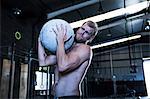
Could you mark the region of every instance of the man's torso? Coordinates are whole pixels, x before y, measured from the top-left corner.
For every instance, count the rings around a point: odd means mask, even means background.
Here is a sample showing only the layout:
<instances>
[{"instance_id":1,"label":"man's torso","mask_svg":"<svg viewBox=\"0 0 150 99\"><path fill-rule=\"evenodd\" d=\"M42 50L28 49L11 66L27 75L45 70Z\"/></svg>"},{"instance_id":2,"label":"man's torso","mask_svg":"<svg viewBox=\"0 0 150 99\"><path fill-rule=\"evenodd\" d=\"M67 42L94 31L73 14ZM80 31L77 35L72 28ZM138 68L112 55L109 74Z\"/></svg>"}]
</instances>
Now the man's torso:
<instances>
[{"instance_id":1,"label":"man's torso","mask_svg":"<svg viewBox=\"0 0 150 99\"><path fill-rule=\"evenodd\" d=\"M55 85L55 89L54 87L55 93L55 95L59 97L62 96L75 96L73 95L79 96L80 94L80 89L81 91L80 86L80 84L85 75L88 68L89 60L86 60L86 61L82 63L79 67L72 71L65 74L62 74L58 72L58 68L56 68L55 73L55 77L57 78L55 82L56 82ZM79 46L78 46L79 48L81 47Z\"/></svg>"}]
</instances>

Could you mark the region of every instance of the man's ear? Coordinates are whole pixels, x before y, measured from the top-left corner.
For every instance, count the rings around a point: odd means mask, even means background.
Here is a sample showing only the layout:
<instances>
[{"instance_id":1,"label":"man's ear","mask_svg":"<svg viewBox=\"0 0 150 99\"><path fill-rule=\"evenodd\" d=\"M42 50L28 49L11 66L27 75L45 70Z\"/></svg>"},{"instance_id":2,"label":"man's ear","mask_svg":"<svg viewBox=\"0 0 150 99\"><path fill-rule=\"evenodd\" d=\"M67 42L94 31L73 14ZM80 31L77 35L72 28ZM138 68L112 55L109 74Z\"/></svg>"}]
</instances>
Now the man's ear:
<instances>
[{"instance_id":1,"label":"man's ear","mask_svg":"<svg viewBox=\"0 0 150 99\"><path fill-rule=\"evenodd\" d=\"M93 35L89 40L89 42L90 44L95 37L95 35Z\"/></svg>"}]
</instances>

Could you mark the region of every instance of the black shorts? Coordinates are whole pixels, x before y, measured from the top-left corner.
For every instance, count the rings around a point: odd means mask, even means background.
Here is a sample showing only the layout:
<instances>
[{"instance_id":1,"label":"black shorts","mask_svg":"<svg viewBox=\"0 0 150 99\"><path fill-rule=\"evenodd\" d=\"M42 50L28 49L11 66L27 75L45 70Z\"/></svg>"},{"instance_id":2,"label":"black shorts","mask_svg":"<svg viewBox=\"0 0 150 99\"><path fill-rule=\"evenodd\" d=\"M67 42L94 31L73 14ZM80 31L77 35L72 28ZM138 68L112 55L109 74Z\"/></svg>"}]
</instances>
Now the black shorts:
<instances>
[{"instance_id":1,"label":"black shorts","mask_svg":"<svg viewBox=\"0 0 150 99\"><path fill-rule=\"evenodd\" d=\"M64 97L60 97L57 99L83 99L79 96L62 96Z\"/></svg>"}]
</instances>

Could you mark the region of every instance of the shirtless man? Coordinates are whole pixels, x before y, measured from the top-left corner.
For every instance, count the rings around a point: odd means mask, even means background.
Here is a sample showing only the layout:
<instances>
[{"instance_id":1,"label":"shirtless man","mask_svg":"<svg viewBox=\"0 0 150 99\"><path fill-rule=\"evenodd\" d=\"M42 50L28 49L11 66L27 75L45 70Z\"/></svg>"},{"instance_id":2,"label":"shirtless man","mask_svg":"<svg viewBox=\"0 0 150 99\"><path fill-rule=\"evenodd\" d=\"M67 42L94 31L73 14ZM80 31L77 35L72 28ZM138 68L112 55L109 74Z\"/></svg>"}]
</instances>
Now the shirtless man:
<instances>
[{"instance_id":1,"label":"shirtless man","mask_svg":"<svg viewBox=\"0 0 150 99\"><path fill-rule=\"evenodd\" d=\"M82 95L80 85L81 87L81 81L82 83L84 77L91 62L92 55L92 51L90 47L90 46L87 45L88 42L93 40L96 35L98 30L97 25L97 24L91 21L86 21L76 32L75 37L75 41L71 48L65 52L64 46L65 38L65 34L67 30L62 26L56 30L53 31L56 33L56 37L58 46L57 45L56 55L47 55L44 50L43 46L42 46L39 38L38 49L39 65L42 66L50 65L54 65L55 67L55 84L53 85L54 91L53 89L54 93L53 95L56 97L71 97L76 96L78 97ZM75 98L71 98L69 99L73 99ZM64 99L66 98L61 98Z\"/></svg>"}]
</instances>

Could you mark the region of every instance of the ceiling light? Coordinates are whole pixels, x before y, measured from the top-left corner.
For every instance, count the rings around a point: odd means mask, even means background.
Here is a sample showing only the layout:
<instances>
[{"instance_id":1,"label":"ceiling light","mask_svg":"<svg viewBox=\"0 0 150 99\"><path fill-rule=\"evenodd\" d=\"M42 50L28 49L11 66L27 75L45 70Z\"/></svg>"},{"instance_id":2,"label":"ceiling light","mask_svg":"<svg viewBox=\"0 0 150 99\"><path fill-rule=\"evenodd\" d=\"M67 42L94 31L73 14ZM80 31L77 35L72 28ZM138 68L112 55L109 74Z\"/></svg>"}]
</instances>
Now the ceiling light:
<instances>
[{"instance_id":1,"label":"ceiling light","mask_svg":"<svg viewBox=\"0 0 150 99\"><path fill-rule=\"evenodd\" d=\"M137 39L141 37L141 35L137 35L129 37L116 40L109 42L107 42L105 43L92 46L90 47L93 49L99 48L102 47L109 46L115 44L120 43L131 40Z\"/></svg>"},{"instance_id":2,"label":"ceiling light","mask_svg":"<svg viewBox=\"0 0 150 99\"><path fill-rule=\"evenodd\" d=\"M133 14L138 12L148 7L149 5L148 6L148 1L144 1L146 2L139 3L131 6L126 7L125 9L125 13L128 14Z\"/></svg>"},{"instance_id":3,"label":"ceiling light","mask_svg":"<svg viewBox=\"0 0 150 99\"><path fill-rule=\"evenodd\" d=\"M150 60L150 57L146 57L148 58L141 58L144 60Z\"/></svg>"},{"instance_id":4,"label":"ceiling light","mask_svg":"<svg viewBox=\"0 0 150 99\"><path fill-rule=\"evenodd\" d=\"M23 12L18 8L13 8L12 11L13 9L13 14L15 15L19 15Z\"/></svg>"},{"instance_id":5,"label":"ceiling light","mask_svg":"<svg viewBox=\"0 0 150 99\"><path fill-rule=\"evenodd\" d=\"M78 21L70 23L70 25L73 27L71 28L75 28L79 27L85 22L90 20L94 22L97 22L112 18L123 15L133 14L138 12L148 7L149 1L145 1L145 2L140 3L126 7L127 8L123 8L112 11L99 15L88 18Z\"/></svg>"}]
</instances>

